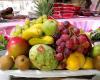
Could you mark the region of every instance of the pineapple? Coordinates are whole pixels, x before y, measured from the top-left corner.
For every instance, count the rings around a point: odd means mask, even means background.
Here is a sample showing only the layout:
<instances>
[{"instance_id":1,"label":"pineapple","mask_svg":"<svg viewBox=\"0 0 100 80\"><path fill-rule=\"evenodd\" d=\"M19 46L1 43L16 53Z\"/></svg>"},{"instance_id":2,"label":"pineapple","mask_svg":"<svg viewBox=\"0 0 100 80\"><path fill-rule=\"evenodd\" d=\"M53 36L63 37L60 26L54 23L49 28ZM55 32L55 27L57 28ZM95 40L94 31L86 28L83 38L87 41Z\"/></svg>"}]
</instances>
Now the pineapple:
<instances>
[{"instance_id":1,"label":"pineapple","mask_svg":"<svg viewBox=\"0 0 100 80\"><path fill-rule=\"evenodd\" d=\"M34 0L34 2L36 6L37 11L36 9L37 16L39 16L48 15L46 16L52 15L53 6L54 0Z\"/></svg>"}]
</instances>

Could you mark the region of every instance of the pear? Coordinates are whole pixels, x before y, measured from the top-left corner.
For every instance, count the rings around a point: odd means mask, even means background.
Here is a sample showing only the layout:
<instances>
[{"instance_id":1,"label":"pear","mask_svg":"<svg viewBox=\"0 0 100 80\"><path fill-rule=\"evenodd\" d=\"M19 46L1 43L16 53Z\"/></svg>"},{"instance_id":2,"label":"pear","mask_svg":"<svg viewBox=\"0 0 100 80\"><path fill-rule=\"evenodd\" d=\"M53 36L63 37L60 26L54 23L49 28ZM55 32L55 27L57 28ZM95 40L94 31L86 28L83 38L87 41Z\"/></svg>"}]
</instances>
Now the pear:
<instances>
[{"instance_id":1,"label":"pear","mask_svg":"<svg viewBox=\"0 0 100 80\"><path fill-rule=\"evenodd\" d=\"M100 70L100 55L95 57L94 56L93 61L95 69Z\"/></svg>"},{"instance_id":2,"label":"pear","mask_svg":"<svg viewBox=\"0 0 100 80\"><path fill-rule=\"evenodd\" d=\"M25 55L22 55L18 56L15 60L15 64L16 68L20 69L21 70L26 70L30 68L31 67L31 63L29 59L29 57L28 59Z\"/></svg>"},{"instance_id":3,"label":"pear","mask_svg":"<svg viewBox=\"0 0 100 80\"><path fill-rule=\"evenodd\" d=\"M8 70L12 68L14 64L14 62L12 58L11 57L6 55L7 56L1 56L0 59L0 69L3 70Z\"/></svg>"}]
</instances>

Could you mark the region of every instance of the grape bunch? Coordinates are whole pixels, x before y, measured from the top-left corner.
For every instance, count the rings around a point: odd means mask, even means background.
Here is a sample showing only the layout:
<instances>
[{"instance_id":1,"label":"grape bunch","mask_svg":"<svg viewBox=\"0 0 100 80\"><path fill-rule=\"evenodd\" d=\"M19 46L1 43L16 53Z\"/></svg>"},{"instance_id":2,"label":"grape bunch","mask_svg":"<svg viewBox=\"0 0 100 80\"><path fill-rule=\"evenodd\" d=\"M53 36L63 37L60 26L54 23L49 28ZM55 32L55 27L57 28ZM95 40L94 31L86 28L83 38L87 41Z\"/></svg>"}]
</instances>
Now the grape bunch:
<instances>
[{"instance_id":1,"label":"grape bunch","mask_svg":"<svg viewBox=\"0 0 100 80\"><path fill-rule=\"evenodd\" d=\"M15 37L20 36L21 36L23 31L24 31L30 27L30 23L33 23L29 21L31 20L27 19L26 18L24 25L23 26L17 25L16 25L14 29L11 33L11 36Z\"/></svg>"},{"instance_id":2,"label":"grape bunch","mask_svg":"<svg viewBox=\"0 0 100 80\"><path fill-rule=\"evenodd\" d=\"M55 56L58 61L62 61L66 58L72 53L76 51L78 51L84 54L85 55L88 53L91 47L91 44L88 38L85 34L80 34L80 29L79 29L76 27L70 24L69 22L65 21L66 22L61 23L63 22L59 23L59 24L58 28L60 36L59 35L59 39L58 37L55 42L56 50L56 55Z\"/></svg>"}]
</instances>

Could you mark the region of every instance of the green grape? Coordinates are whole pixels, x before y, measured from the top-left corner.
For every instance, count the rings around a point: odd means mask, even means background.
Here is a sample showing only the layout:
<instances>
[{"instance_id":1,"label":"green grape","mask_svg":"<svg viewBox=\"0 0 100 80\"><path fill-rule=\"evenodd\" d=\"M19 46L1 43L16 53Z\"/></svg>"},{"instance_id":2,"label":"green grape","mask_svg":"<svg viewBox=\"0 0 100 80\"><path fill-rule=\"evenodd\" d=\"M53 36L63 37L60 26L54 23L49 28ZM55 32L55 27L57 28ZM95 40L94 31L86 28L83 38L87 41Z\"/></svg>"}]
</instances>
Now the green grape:
<instances>
[{"instance_id":1,"label":"green grape","mask_svg":"<svg viewBox=\"0 0 100 80\"><path fill-rule=\"evenodd\" d=\"M20 33L21 35L22 31L22 27L18 25L16 25L15 32Z\"/></svg>"},{"instance_id":2,"label":"green grape","mask_svg":"<svg viewBox=\"0 0 100 80\"><path fill-rule=\"evenodd\" d=\"M28 25L26 26L30 27L30 20L28 18L25 20L25 24L23 25Z\"/></svg>"},{"instance_id":3,"label":"green grape","mask_svg":"<svg viewBox=\"0 0 100 80\"><path fill-rule=\"evenodd\" d=\"M18 32L14 32L13 35L15 37L19 36L20 34Z\"/></svg>"},{"instance_id":4,"label":"green grape","mask_svg":"<svg viewBox=\"0 0 100 80\"><path fill-rule=\"evenodd\" d=\"M43 19L47 19L47 15L43 15L42 17Z\"/></svg>"},{"instance_id":5,"label":"green grape","mask_svg":"<svg viewBox=\"0 0 100 80\"><path fill-rule=\"evenodd\" d=\"M24 25L23 28L25 30L29 28L29 26L28 25Z\"/></svg>"},{"instance_id":6,"label":"green grape","mask_svg":"<svg viewBox=\"0 0 100 80\"><path fill-rule=\"evenodd\" d=\"M36 20L36 24L44 22L43 21L42 15L41 17L40 17Z\"/></svg>"},{"instance_id":7,"label":"green grape","mask_svg":"<svg viewBox=\"0 0 100 80\"><path fill-rule=\"evenodd\" d=\"M30 22L30 26L34 25L36 22L36 20L34 19Z\"/></svg>"}]
</instances>

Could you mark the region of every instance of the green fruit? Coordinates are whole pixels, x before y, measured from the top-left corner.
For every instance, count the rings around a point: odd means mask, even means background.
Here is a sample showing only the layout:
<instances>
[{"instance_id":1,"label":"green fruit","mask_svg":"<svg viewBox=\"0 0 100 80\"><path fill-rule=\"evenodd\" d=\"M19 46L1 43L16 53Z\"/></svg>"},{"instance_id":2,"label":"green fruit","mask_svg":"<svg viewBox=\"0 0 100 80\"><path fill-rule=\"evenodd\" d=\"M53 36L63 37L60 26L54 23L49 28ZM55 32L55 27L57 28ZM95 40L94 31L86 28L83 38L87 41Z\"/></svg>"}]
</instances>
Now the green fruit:
<instances>
[{"instance_id":1,"label":"green fruit","mask_svg":"<svg viewBox=\"0 0 100 80\"><path fill-rule=\"evenodd\" d=\"M55 56L55 50L50 47L50 46L42 44L39 44L34 46L30 49L29 56L29 57L33 65L37 68L41 70L51 70L56 69L56 68L58 64L57 59L56 61L54 54Z\"/></svg>"},{"instance_id":2,"label":"green fruit","mask_svg":"<svg viewBox=\"0 0 100 80\"><path fill-rule=\"evenodd\" d=\"M42 28L43 32L47 35L54 35L57 31L57 22L54 20L48 20L44 22Z\"/></svg>"},{"instance_id":3,"label":"green fruit","mask_svg":"<svg viewBox=\"0 0 100 80\"><path fill-rule=\"evenodd\" d=\"M95 45L93 49L93 56L97 56L100 55L100 45Z\"/></svg>"}]
</instances>

